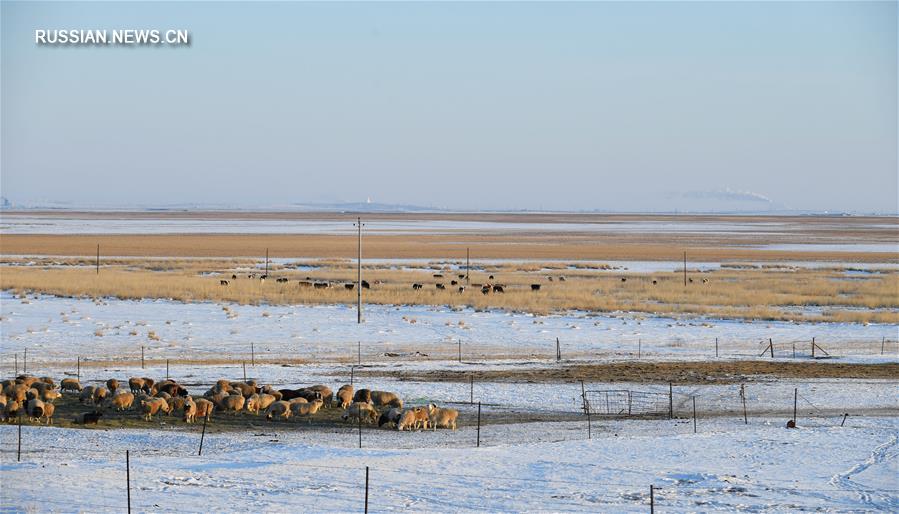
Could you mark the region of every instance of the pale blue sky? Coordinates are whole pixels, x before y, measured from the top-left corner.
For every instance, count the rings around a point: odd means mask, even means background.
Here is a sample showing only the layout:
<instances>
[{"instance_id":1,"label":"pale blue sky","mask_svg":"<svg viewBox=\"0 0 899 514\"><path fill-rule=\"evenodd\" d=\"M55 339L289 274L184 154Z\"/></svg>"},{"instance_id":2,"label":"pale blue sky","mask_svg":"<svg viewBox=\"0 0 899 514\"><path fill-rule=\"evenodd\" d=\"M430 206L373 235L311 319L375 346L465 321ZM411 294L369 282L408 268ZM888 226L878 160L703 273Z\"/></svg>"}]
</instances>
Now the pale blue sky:
<instances>
[{"instance_id":1,"label":"pale blue sky","mask_svg":"<svg viewBox=\"0 0 899 514\"><path fill-rule=\"evenodd\" d=\"M896 2L432 3L57 3L2 3L2 156L2 195L17 203L64 201L76 204L159 205L194 202L252 206L299 202L372 201L467 209L591 209L637 211L782 208L896 213L897 209L897 11ZM179 48L50 47L34 45L35 28L183 28L191 31L193 45Z\"/></svg>"}]
</instances>

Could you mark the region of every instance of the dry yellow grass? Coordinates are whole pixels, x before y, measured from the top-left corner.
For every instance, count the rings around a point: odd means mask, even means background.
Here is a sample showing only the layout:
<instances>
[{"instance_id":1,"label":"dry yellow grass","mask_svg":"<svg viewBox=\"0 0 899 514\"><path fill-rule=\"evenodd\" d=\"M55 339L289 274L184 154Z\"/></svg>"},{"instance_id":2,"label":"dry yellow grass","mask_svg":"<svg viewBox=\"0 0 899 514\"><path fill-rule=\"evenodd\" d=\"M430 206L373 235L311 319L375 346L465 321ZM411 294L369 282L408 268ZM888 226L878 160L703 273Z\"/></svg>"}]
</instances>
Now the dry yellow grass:
<instances>
[{"instance_id":1,"label":"dry yellow grass","mask_svg":"<svg viewBox=\"0 0 899 514\"><path fill-rule=\"evenodd\" d=\"M387 269L372 265L367 266L363 277L374 285L363 293L365 303L468 306L478 309L496 308L539 313L573 309L598 312L631 311L659 314L707 315L716 317L808 321L899 322L899 273L882 273L850 280L840 270L728 269L705 273L691 272L694 282L684 287L680 273L622 274L584 269L535 271L534 265L497 264L472 273L470 287L461 294L449 282L457 277L447 272L444 278L434 278L431 271ZM167 298L182 301L210 301L285 304L354 303L357 293L342 286L355 280L355 271L349 261L332 261L313 271L293 271L275 267L268 282L247 278L244 271L236 281L231 279L233 267L218 267L221 261L187 260L181 267L168 265L165 271L155 271L131 262L103 269L98 277L93 270L5 266L0 274L0 288L20 292L38 292L67 296L114 297L130 299ZM506 293L483 295L475 285L488 282L504 284ZM335 286L324 290L297 285L307 277L319 281L329 281ZM275 283L274 276L288 278L288 284ZM423 283L423 290L412 290L412 283ZM531 283L540 283L541 291L531 291ZM444 283L448 290L437 290L436 282ZM230 284L222 287L219 279L227 279ZM487 276L492 273L497 278L491 282ZM200 275L212 272L222 275Z\"/></svg>"}]
</instances>

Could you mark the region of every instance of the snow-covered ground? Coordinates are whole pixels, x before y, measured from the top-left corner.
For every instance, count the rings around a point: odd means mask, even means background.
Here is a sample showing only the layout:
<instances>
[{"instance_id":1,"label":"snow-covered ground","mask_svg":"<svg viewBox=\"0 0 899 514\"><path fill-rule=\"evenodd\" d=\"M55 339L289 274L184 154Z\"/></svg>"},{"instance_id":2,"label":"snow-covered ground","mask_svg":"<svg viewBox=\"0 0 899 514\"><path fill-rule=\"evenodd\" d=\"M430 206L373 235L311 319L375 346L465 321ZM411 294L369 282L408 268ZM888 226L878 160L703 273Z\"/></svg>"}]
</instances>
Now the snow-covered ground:
<instances>
[{"instance_id":1,"label":"snow-covered ground","mask_svg":"<svg viewBox=\"0 0 899 514\"><path fill-rule=\"evenodd\" d=\"M559 338L564 359L631 359L638 355L648 359L706 360L714 357L717 337L720 358L758 358L770 339L774 340L777 358L791 358L794 343L798 358L808 358L811 338L840 362L896 361L898 326L889 324L762 322L693 318L676 319L626 313L597 315L579 312L545 316L501 311L482 311L435 306L365 306L365 324L357 325L354 307L342 305L225 305L214 303L183 303L164 300L125 301L112 299L98 300L45 296L16 299L8 292L0 292L0 359L1 369L13 368L15 355L27 352L32 363L73 362L77 356L87 360L139 360L142 345L147 359L216 359L251 360L251 349L260 360L294 358L322 361L357 360L360 347L364 362L391 362L421 359L456 359L461 340L463 359L470 361L489 359L546 359L555 357L555 339ZM881 356L881 342L888 341Z\"/></svg>"},{"instance_id":2,"label":"snow-covered ground","mask_svg":"<svg viewBox=\"0 0 899 514\"><path fill-rule=\"evenodd\" d=\"M469 424L456 431L418 432L363 430L363 449L358 449L357 433L351 428L322 431L286 430L274 424L239 433L207 433L201 458L197 456L200 429L151 431L129 430L111 431L24 427L22 462L16 462L16 426L0 427L2 490L0 497L4 512L124 512L127 504L125 450L130 452L131 503L136 512L236 512L361 511L365 501L365 468L370 468L368 505L372 512L407 510L423 512L520 511L648 512L650 485L655 486L654 501L659 511L698 512L896 511L899 507L897 418L851 418L842 428L837 421L789 431L781 418L751 420L748 426L737 418L700 419L697 435L690 420L593 422L592 439L588 440L584 422L489 425L480 428L481 447L476 449L477 431ZM508 443L510 431L525 435L513 438L530 442ZM412 442L414 449L394 449Z\"/></svg>"}]
</instances>

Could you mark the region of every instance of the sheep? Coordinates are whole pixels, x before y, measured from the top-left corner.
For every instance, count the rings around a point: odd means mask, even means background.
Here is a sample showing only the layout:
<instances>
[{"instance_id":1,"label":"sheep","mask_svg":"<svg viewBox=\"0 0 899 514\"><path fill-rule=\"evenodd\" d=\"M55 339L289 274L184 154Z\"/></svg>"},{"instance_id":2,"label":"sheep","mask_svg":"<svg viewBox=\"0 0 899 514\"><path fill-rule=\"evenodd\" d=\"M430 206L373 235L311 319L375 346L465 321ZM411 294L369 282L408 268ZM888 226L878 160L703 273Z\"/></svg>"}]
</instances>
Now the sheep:
<instances>
[{"instance_id":1,"label":"sheep","mask_svg":"<svg viewBox=\"0 0 899 514\"><path fill-rule=\"evenodd\" d=\"M270 395L275 397L276 402L277 401L282 399L282 394L269 385L266 385L262 387L261 393Z\"/></svg>"},{"instance_id":2,"label":"sheep","mask_svg":"<svg viewBox=\"0 0 899 514\"><path fill-rule=\"evenodd\" d=\"M51 389L52 388L56 388L56 386L55 382L52 377L48 377L47 376L43 377L40 377L38 380L40 383L49 385Z\"/></svg>"},{"instance_id":3,"label":"sheep","mask_svg":"<svg viewBox=\"0 0 899 514\"><path fill-rule=\"evenodd\" d=\"M173 397L168 393L164 391L157 391L153 396L153 397L162 398L168 401Z\"/></svg>"},{"instance_id":4,"label":"sheep","mask_svg":"<svg viewBox=\"0 0 899 514\"><path fill-rule=\"evenodd\" d=\"M339 408L346 409L352 403L353 397L353 386L348 384L347 384L340 387L336 395L336 398L339 402Z\"/></svg>"},{"instance_id":5,"label":"sheep","mask_svg":"<svg viewBox=\"0 0 899 514\"><path fill-rule=\"evenodd\" d=\"M99 386L94 389L93 396L93 403L97 404L99 405L102 401L106 399L108 395L108 389L102 386Z\"/></svg>"},{"instance_id":6,"label":"sheep","mask_svg":"<svg viewBox=\"0 0 899 514\"><path fill-rule=\"evenodd\" d=\"M457 419L459 414L458 410L447 408L438 408L437 405L432 403L428 405L428 416L434 431L439 426L447 428L450 428L455 431Z\"/></svg>"},{"instance_id":7,"label":"sheep","mask_svg":"<svg viewBox=\"0 0 899 514\"><path fill-rule=\"evenodd\" d=\"M151 394L151 390L153 389L155 383L156 383L154 379L146 377L142 377L143 382L144 380L145 391Z\"/></svg>"},{"instance_id":8,"label":"sheep","mask_svg":"<svg viewBox=\"0 0 899 514\"><path fill-rule=\"evenodd\" d=\"M18 384L7 389L7 394L11 399L20 403L24 403L26 401L28 392L30 388L23 384Z\"/></svg>"},{"instance_id":9,"label":"sheep","mask_svg":"<svg viewBox=\"0 0 899 514\"><path fill-rule=\"evenodd\" d=\"M416 423L415 414L413 410L405 410L401 415L399 419L396 424L397 430L402 431L408 429L413 429Z\"/></svg>"},{"instance_id":10,"label":"sheep","mask_svg":"<svg viewBox=\"0 0 899 514\"><path fill-rule=\"evenodd\" d=\"M43 417L44 411L44 402L36 398L35 398L28 401L26 405L26 410L28 414L31 421Z\"/></svg>"},{"instance_id":11,"label":"sheep","mask_svg":"<svg viewBox=\"0 0 899 514\"><path fill-rule=\"evenodd\" d=\"M379 418L378 423L379 428L386 424L390 423L397 424L400 420L403 413L402 409L398 408L392 408L382 413Z\"/></svg>"},{"instance_id":12,"label":"sheep","mask_svg":"<svg viewBox=\"0 0 899 514\"><path fill-rule=\"evenodd\" d=\"M40 391L37 391L39 390L35 388L31 388L26 391L26 401L38 398L40 395Z\"/></svg>"},{"instance_id":13,"label":"sheep","mask_svg":"<svg viewBox=\"0 0 899 514\"><path fill-rule=\"evenodd\" d=\"M367 423L371 423L377 420L378 416L377 412L369 403L361 402L354 402L344 413L341 419L345 421L354 420L357 422L365 421Z\"/></svg>"},{"instance_id":14,"label":"sheep","mask_svg":"<svg viewBox=\"0 0 899 514\"><path fill-rule=\"evenodd\" d=\"M33 384L39 380L37 377L26 375L19 375L16 379L16 383L22 384L30 388Z\"/></svg>"},{"instance_id":15,"label":"sheep","mask_svg":"<svg viewBox=\"0 0 899 514\"><path fill-rule=\"evenodd\" d=\"M321 397L320 398L323 402L324 405L330 407L333 400L333 394L332 390L328 387L324 385L319 384L308 387L304 389L320 393ZM306 399L309 400L309 398Z\"/></svg>"},{"instance_id":16,"label":"sheep","mask_svg":"<svg viewBox=\"0 0 899 514\"><path fill-rule=\"evenodd\" d=\"M219 404L220 409L226 412L230 411L236 413L243 409L245 403L245 399L242 395L237 394L233 395L229 395L223 398Z\"/></svg>"},{"instance_id":17,"label":"sheep","mask_svg":"<svg viewBox=\"0 0 899 514\"><path fill-rule=\"evenodd\" d=\"M393 392L379 391L371 391L371 398L373 406L386 406L398 408L403 408L403 401Z\"/></svg>"},{"instance_id":18,"label":"sheep","mask_svg":"<svg viewBox=\"0 0 899 514\"><path fill-rule=\"evenodd\" d=\"M175 396L185 397L188 396L188 391L182 386L176 383L172 382L168 382L168 383L158 386L159 391L165 392L174 397Z\"/></svg>"},{"instance_id":19,"label":"sheep","mask_svg":"<svg viewBox=\"0 0 899 514\"><path fill-rule=\"evenodd\" d=\"M272 420L276 417L286 420L289 418L292 412L290 403L286 401L281 400L272 403L266 411L266 420Z\"/></svg>"},{"instance_id":20,"label":"sheep","mask_svg":"<svg viewBox=\"0 0 899 514\"><path fill-rule=\"evenodd\" d=\"M541 284L537 283L533 283L535 284L531 284L530 287L532 291L539 291L541 287Z\"/></svg>"},{"instance_id":21,"label":"sheep","mask_svg":"<svg viewBox=\"0 0 899 514\"><path fill-rule=\"evenodd\" d=\"M279 390L282 395L282 400L288 401L298 398L303 398L309 401L316 399L323 399L322 391L314 390L310 388L301 388L296 390L286 389Z\"/></svg>"},{"instance_id":22,"label":"sheep","mask_svg":"<svg viewBox=\"0 0 899 514\"><path fill-rule=\"evenodd\" d=\"M45 403L44 405L43 414L40 419L46 419L46 424L49 425L52 423L52 418L55 412L55 406L51 403Z\"/></svg>"},{"instance_id":23,"label":"sheep","mask_svg":"<svg viewBox=\"0 0 899 514\"><path fill-rule=\"evenodd\" d=\"M167 402L161 398L152 398L152 399L141 401L141 408L144 415L144 419L147 421L151 421L153 415L160 411L167 413L170 413L170 408Z\"/></svg>"},{"instance_id":24,"label":"sheep","mask_svg":"<svg viewBox=\"0 0 899 514\"><path fill-rule=\"evenodd\" d=\"M277 401L276 397L270 394L260 394L256 393L249 397L245 403L245 409L248 411L258 415L261 410L265 410L273 403Z\"/></svg>"},{"instance_id":25,"label":"sheep","mask_svg":"<svg viewBox=\"0 0 899 514\"><path fill-rule=\"evenodd\" d=\"M191 397L187 397L184 404L183 415L183 420L187 423L191 423L196 420L197 410L197 405Z\"/></svg>"},{"instance_id":26,"label":"sheep","mask_svg":"<svg viewBox=\"0 0 899 514\"><path fill-rule=\"evenodd\" d=\"M130 392L135 394L141 391L149 393L150 389L143 378L136 377L132 377L128 380L129 384Z\"/></svg>"},{"instance_id":27,"label":"sheep","mask_svg":"<svg viewBox=\"0 0 899 514\"><path fill-rule=\"evenodd\" d=\"M117 379L113 378L106 380L106 386L109 391L114 394L119 387L119 383Z\"/></svg>"},{"instance_id":28,"label":"sheep","mask_svg":"<svg viewBox=\"0 0 899 514\"><path fill-rule=\"evenodd\" d=\"M166 400L170 407L170 411L169 414L176 411L184 409L186 401L184 397L178 396L174 396Z\"/></svg>"},{"instance_id":29,"label":"sheep","mask_svg":"<svg viewBox=\"0 0 899 514\"><path fill-rule=\"evenodd\" d=\"M108 399L110 405L117 411L123 411L132 407L136 396L132 393L123 390Z\"/></svg>"},{"instance_id":30,"label":"sheep","mask_svg":"<svg viewBox=\"0 0 899 514\"><path fill-rule=\"evenodd\" d=\"M10 399L6 404L4 408L4 415L6 419L10 419L16 416L21 415L22 406L22 402L16 401L18 400Z\"/></svg>"},{"instance_id":31,"label":"sheep","mask_svg":"<svg viewBox=\"0 0 899 514\"><path fill-rule=\"evenodd\" d=\"M206 399L201 398L194 401L196 407L196 411L195 418L205 418L207 422L210 420L214 409L214 404L210 401Z\"/></svg>"},{"instance_id":32,"label":"sheep","mask_svg":"<svg viewBox=\"0 0 899 514\"><path fill-rule=\"evenodd\" d=\"M78 424L86 425L91 424L97 424L99 419L102 415L102 412L96 411L91 411L93 412L88 412L77 415L73 418L73 423Z\"/></svg>"},{"instance_id":33,"label":"sheep","mask_svg":"<svg viewBox=\"0 0 899 514\"><path fill-rule=\"evenodd\" d=\"M40 397L45 403L51 403L62 396L62 395L58 390L54 389L49 389L44 392Z\"/></svg>"},{"instance_id":34,"label":"sheep","mask_svg":"<svg viewBox=\"0 0 899 514\"><path fill-rule=\"evenodd\" d=\"M311 416L315 414L323 405L323 400L317 399L307 403L299 403L291 404L290 408L292 417L302 416L309 417L309 421L311 424Z\"/></svg>"},{"instance_id":35,"label":"sheep","mask_svg":"<svg viewBox=\"0 0 899 514\"><path fill-rule=\"evenodd\" d=\"M422 428L427 430L429 423L429 418L428 411L421 407L415 407L413 411L415 418L415 428Z\"/></svg>"},{"instance_id":36,"label":"sheep","mask_svg":"<svg viewBox=\"0 0 899 514\"><path fill-rule=\"evenodd\" d=\"M236 390L240 392L240 394L246 398L258 392L254 386L244 382L231 382L230 385L232 390Z\"/></svg>"},{"instance_id":37,"label":"sheep","mask_svg":"<svg viewBox=\"0 0 899 514\"><path fill-rule=\"evenodd\" d=\"M83 404L89 402L93 402L94 394L96 387L91 385L92 386L87 386L82 389L79 399L79 402Z\"/></svg>"},{"instance_id":38,"label":"sheep","mask_svg":"<svg viewBox=\"0 0 899 514\"><path fill-rule=\"evenodd\" d=\"M359 402L372 404L371 390L367 389L360 389L354 394L353 401L355 403Z\"/></svg>"}]
</instances>

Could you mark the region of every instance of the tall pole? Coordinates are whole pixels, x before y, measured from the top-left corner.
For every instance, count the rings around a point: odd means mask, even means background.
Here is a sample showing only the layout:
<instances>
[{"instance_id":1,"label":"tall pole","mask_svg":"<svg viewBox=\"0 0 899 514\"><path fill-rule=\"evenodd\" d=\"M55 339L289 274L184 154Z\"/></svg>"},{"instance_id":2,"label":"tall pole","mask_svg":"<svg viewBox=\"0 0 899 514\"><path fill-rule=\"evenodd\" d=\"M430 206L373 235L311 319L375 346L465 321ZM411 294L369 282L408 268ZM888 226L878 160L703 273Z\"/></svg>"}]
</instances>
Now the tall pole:
<instances>
[{"instance_id":1,"label":"tall pole","mask_svg":"<svg viewBox=\"0 0 899 514\"><path fill-rule=\"evenodd\" d=\"M357 294L357 323L361 324L362 320L361 299L362 293L361 264L362 248L361 246L362 242L361 227L362 229L361 217L357 217L357 222L356 224L358 232L357 239L357 282L356 286Z\"/></svg>"},{"instance_id":2,"label":"tall pole","mask_svg":"<svg viewBox=\"0 0 899 514\"><path fill-rule=\"evenodd\" d=\"M365 491L364 514L368 514L368 509L369 487L369 468L370 467L366 466L365 473Z\"/></svg>"},{"instance_id":3,"label":"tall pole","mask_svg":"<svg viewBox=\"0 0 899 514\"><path fill-rule=\"evenodd\" d=\"M270 249L266 248L265 267L265 275L267 276L269 272L269 250Z\"/></svg>"},{"instance_id":4,"label":"tall pole","mask_svg":"<svg viewBox=\"0 0 899 514\"><path fill-rule=\"evenodd\" d=\"M466 248L466 275L465 277L466 281L466 285L470 285L470 248Z\"/></svg>"},{"instance_id":5,"label":"tall pole","mask_svg":"<svg viewBox=\"0 0 899 514\"><path fill-rule=\"evenodd\" d=\"M793 417L794 425L797 421L797 410L798 392L798 388L794 388L794 404Z\"/></svg>"},{"instance_id":6,"label":"tall pole","mask_svg":"<svg viewBox=\"0 0 899 514\"><path fill-rule=\"evenodd\" d=\"M130 482L130 451L126 449L126 477L127 499L127 510L128 514L132 513L131 512L131 505Z\"/></svg>"},{"instance_id":7,"label":"tall pole","mask_svg":"<svg viewBox=\"0 0 899 514\"><path fill-rule=\"evenodd\" d=\"M96 260L96 273L99 274L99 270L100 252L100 246L98 243L97 247Z\"/></svg>"},{"instance_id":8,"label":"tall pole","mask_svg":"<svg viewBox=\"0 0 899 514\"><path fill-rule=\"evenodd\" d=\"M684 265L683 272L684 282L684 286L688 285L687 284L687 277L686 256L686 251L684 251L683 256L683 261Z\"/></svg>"}]
</instances>

